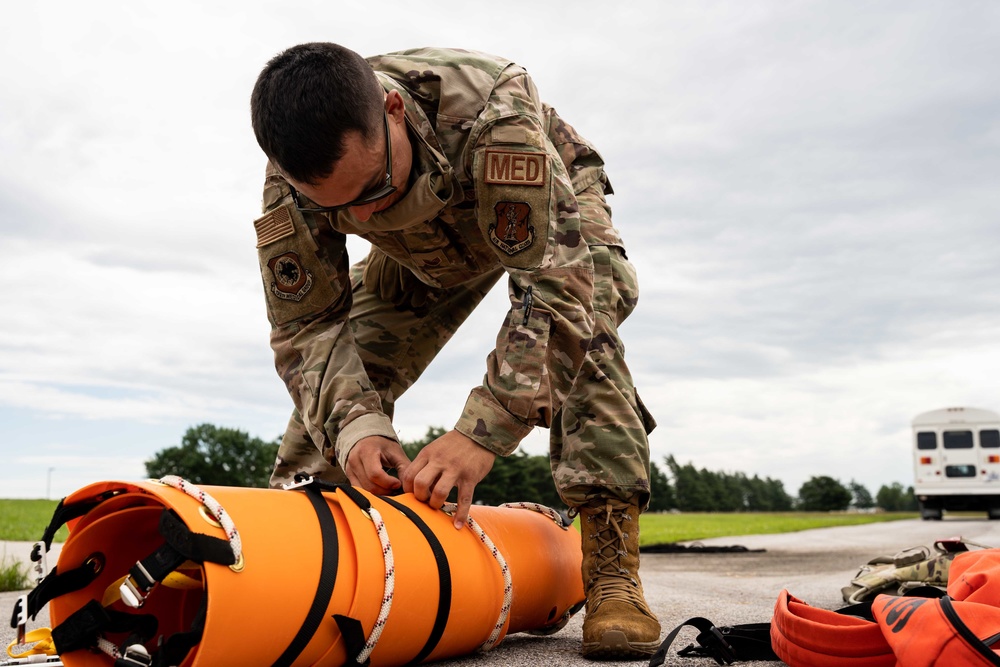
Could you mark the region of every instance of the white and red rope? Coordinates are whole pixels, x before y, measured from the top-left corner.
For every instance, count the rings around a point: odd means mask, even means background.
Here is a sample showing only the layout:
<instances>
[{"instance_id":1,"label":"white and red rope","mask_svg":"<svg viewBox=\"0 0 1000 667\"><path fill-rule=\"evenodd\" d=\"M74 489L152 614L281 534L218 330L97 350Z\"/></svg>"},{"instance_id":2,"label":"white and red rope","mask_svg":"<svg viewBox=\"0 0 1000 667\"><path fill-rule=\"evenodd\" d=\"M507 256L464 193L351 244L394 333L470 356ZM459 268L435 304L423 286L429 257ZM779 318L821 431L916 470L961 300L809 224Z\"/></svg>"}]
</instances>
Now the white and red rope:
<instances>
[{"instance_id":1,"label":"white and red rope","mask_svg":"<svg viewBox=\"0 0 1000 667\"><path fill-rule=\"evenodd\" d=\"M374 649L387 621L393 600L395 577L394 557L385 524L380 514L373 506L364 512L370 517L374 524L381 545L384 562L384 587L382 601L378 616L363 650L359 654L357 658L357 664L364 664Z\"/></svg>"},{"instance_id":2,"label":"white and red rope","mask_svg":"<svg viewBox=\"0 0 1000 667\"><path fill-rule=\"evenodd\" d=\"M163 484L179 490L202 503L224 530L229 542L235 558L235 562L239 563L242 556L242 545L240 536L232 519L218 501L197 486L176 475L168 475L157 480Z\"/></svg>"}]
</instances>

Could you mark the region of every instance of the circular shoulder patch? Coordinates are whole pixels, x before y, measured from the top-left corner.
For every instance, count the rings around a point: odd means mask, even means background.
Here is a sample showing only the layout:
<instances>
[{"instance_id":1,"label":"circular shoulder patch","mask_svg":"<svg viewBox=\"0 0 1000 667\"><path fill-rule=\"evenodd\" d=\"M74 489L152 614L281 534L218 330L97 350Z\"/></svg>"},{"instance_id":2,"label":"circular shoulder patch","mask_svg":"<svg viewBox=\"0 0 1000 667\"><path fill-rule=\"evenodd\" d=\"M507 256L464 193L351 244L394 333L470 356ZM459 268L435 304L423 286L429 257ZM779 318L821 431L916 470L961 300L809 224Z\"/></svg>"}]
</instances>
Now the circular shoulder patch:
<instances>
[{"instance_id":1,"label":"circular shoulder patch","mask_svg":"<svg viewBox=\"0 0 1000 667\"><path fill-rule=\"evenodd\" d=\"M309 292L313 284L313 278L311 272L304 268L297 252L286 252L268 260L267 265L271 272L274 279L270 286L271 292L280 299L298 302Z\"/></svg>"}]
</instances>

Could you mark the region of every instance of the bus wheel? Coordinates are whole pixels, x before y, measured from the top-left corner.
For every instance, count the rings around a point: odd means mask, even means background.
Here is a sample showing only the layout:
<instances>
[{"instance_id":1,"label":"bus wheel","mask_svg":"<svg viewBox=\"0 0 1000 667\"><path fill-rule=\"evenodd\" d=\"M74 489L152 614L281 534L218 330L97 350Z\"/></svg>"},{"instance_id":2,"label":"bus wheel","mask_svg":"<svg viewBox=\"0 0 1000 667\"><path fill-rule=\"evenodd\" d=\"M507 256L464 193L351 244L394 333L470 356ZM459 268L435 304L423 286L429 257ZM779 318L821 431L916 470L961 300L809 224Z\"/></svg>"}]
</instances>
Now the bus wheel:
<instances>
[{"instance_id":1,"label":"bus wheel","mask_svg":"<svg viewBox=\"0 0 1000 667\"><path fill-rule=\"evenodd\" d=\"M926 508L921 510L921 518L924 520L942 520L942 510L933 508ZM1000 518L999 514L997 518Z\"/></svg>"},{"instance_id":2,"label":"bus wheel","mask_svg":"<svg viewBox=\"0 0 1000 667\"><path fill-rule=\"evenodd\" d=\"M1000 507L994 507L987 510L988 518L990 520L1000 520Z\"/></svg>"}]
</instances>

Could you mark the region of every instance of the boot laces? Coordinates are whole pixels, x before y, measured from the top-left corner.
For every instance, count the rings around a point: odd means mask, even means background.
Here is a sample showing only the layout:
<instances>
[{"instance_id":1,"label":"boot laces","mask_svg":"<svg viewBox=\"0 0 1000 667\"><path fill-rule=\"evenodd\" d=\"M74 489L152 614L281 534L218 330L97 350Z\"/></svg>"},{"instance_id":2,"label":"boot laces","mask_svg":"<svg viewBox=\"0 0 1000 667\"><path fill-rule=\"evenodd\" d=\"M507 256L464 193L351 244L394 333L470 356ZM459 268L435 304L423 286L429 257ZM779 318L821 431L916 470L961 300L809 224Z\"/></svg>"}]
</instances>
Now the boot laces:
<instances>
[{"instance_id":1,"label":"boot laces","mask_svg":"<svg viewBox=\"0 0 1000 667\"><path fill-rule=\"evenodd\" d=\"M593 531L589 536L597 542L597 549L594 553L596 563L588 584L600 589L600 595L604 600L615 599L632 603L641 601L638 591L638 582L623 565L622 559L627 556L625 541L629 536L628 531L636 529L631 526L632 520L628 513L624 511L629 505L614 506L609 499L600 513L590 513L586 515L587 524L586 529Z\"/></svg>"}]
</instances>

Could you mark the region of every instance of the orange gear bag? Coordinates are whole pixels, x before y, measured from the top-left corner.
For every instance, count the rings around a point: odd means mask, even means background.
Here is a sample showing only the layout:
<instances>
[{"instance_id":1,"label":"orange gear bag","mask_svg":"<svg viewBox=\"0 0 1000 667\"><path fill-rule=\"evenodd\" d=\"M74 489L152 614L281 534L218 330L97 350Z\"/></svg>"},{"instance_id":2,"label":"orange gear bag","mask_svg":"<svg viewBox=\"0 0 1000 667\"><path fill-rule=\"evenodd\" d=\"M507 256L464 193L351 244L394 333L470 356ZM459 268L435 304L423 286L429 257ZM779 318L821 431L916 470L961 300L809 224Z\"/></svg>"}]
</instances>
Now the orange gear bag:
<instances>
[{"instance_id":1,"label":"orange gear bag","mask_svg":"<svg viewBox=\"0 0 1000 667\"><path fill-rule=\"evenodd\" d=\"M792 667L961 667L1000 666L1000 548L959 553L952 562L946 596L940 598L877 596L871 606L872 620L812 607L783 590L777 601L771 627L772 647L779 658Z\"/></svg>"}]
</instances>

